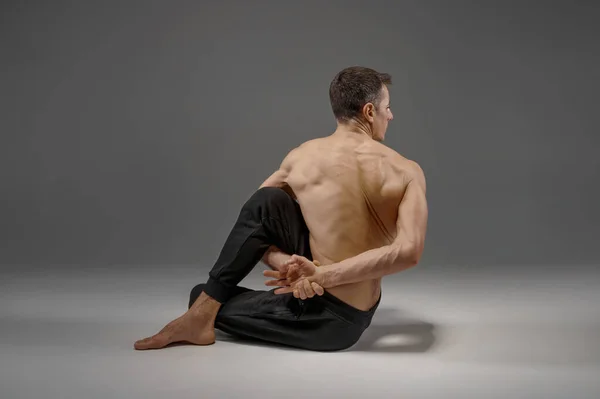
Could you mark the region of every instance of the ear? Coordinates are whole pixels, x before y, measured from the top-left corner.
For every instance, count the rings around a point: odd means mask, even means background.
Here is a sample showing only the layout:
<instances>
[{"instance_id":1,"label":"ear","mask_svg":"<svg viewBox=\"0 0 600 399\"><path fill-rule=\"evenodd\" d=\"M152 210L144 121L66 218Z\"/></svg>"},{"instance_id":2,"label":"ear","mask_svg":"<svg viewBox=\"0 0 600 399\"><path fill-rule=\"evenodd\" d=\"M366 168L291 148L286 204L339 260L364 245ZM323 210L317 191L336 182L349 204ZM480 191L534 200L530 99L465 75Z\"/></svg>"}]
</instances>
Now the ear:
<instances>
[{"instance_id":1,"label":"ear","mask_svg":"<svg viewBox=\"0 0 600 399\"><path fill-rule=\"evenodd\" d=\"M375 109L374 105L370 102L366 104L365 104L362 111L363 111L363 116L367 121L372 123L374 121L375 113Z\"/></svg>"}]
</instances>

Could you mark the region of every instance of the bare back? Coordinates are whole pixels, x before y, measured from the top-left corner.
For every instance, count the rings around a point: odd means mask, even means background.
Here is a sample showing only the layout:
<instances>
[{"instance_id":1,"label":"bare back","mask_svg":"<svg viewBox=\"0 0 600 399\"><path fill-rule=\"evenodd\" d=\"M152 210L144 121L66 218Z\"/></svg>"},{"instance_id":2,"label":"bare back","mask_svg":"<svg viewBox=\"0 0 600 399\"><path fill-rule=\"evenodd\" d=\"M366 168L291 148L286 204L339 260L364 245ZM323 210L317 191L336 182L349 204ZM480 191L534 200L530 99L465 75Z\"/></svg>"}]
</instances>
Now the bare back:
<instances>
[{"instance_id":1,"label":"bare back","mask_svg":"<svg viewBox=\"0 0 600 399\"><path fill-rule=\"evenodd\" d=\"M382 144L358 135L335 135L312 140L297 148L290 162L290 169L286 181L296 196L311 235L311 249L314 259L325 265L341 261L371 249L390 244L396 236L396 223L398 215L398 208L410 178L410 161ZM335 287L327 291L353 306L365 311L373 306L380 294L380 280Z\"/></svg>"}]
</instances>

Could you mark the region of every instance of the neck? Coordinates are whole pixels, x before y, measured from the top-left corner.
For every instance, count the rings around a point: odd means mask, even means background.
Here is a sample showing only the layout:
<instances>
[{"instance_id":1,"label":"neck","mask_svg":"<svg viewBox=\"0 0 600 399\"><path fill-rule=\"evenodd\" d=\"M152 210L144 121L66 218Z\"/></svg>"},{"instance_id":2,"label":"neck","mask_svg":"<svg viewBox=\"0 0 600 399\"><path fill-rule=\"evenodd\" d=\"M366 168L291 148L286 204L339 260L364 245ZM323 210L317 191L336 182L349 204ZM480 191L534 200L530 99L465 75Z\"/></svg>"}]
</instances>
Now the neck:
<instances>
[{"instance_id":1,"label":"neck","mask_svg":"<svg viewBox=\"0 0 600 399\"><path fill-rule=\"evenodd\" d=\"M373 132L370 126L359 120L353 119L346 122L338 122L337 127L334 134L348 134L359 137L363 136L366 138L373 139Z\"/></svg>"}]
</instances>

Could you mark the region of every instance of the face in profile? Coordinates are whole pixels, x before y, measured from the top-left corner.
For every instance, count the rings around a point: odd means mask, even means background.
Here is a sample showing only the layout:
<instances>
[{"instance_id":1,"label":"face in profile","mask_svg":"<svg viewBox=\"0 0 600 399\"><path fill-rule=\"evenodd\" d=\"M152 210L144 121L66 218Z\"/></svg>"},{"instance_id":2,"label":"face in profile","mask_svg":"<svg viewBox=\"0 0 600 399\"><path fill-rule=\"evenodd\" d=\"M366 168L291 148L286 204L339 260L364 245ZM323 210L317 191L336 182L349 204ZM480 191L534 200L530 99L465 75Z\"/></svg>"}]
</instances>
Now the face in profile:
<instances>
[{"instance_id":1,"label":"face in profile","mask_svg":"<svg viewBox=\"0 0 600 399\"><path fill-rule=\"evenodd\" d=\"M393 119L393 115L390 106L390 97L388 88L384 85L382 89L381 97L379 103L377 107L373 109L373 119L372 123L373 135L373 139L377 141L383 141L387 130L388 124Z\"/></svg>"}]
</instances>

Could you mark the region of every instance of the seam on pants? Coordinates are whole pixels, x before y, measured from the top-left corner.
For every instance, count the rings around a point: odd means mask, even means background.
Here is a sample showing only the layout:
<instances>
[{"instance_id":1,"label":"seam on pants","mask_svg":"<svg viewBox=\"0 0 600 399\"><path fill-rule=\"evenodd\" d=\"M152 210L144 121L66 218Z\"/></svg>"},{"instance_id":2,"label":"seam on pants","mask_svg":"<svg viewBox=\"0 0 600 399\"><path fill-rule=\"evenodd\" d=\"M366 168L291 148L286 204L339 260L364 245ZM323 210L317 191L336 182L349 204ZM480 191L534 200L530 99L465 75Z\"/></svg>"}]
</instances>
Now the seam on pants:
<instances>
[{"instance_id":1,"label":"seam on pants","mask_svg":"<svg viewBox=\"0 0 600 399\"><path fill-rule=\"evenodd\" d=\"M285 233L289 238L290 234L288 228L279 219L272 217L264 217L260 219L260 223L244 240L235 254L234 258L237 257L239 253L248 240L254 236L259 229L264 227L264 222L267 220L275 220L285 231ZM214 277L215 279L219 278L223 270L222 268Z\"/></svg>"},{"instance_id":2,"label":"seam on pants","mask_svg":"<svg viewBox=\"0 0 600 399\"><path fill-rule=\"evenodd\" d=\"M281 222L278 218L270 217L265 217L261 219L261 227L265 220L271 220L275 221L285 230L285 234L289 236L290 234L290 233L286 225Z\"/></svg>"},{"instance_id":3,"label":"seam on pants","mask_svg":"<svg viewBox=\"0 0 600 399\"><path fill-rule=\"evenodd\" d=\"M252 238L259 229L263 227L262 221L261 219L261 223L247 236L239 247L235 254L234 258L238 256L239 253L244 246L250 238ZM218 279L222 272L223 272L224 268L222 268L213 278Z\"/></svg>"},{"instance_id":4,"label":"seam on pants","mask_svg":"<svg viewBox=\"0 0 600 399\"><path fill-rule=\"evenodd\" d=\"M359 327L361 326L349 320L342 316L335 313L331 310L326 307L324 307L324 310L339 320L343 322L351 325L355 327Z\"/></svg>"}]
</instances>

